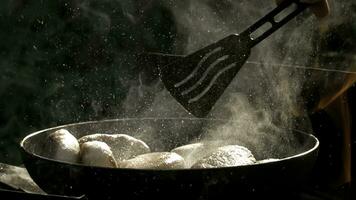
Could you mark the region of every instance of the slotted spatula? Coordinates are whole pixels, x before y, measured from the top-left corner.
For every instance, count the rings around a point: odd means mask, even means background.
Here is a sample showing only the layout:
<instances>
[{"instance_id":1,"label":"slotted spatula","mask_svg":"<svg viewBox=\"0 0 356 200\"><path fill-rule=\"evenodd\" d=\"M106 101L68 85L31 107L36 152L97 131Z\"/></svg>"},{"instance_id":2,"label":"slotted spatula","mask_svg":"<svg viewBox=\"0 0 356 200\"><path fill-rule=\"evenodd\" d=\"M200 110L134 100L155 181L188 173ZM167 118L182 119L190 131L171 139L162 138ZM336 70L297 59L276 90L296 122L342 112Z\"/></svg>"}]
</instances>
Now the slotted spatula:
<instances>
[{"instance_id":1,"label":"slotted spatula","mask_svg":"<svg viewBox=\"0 0 356 200\"><path fill-rule=\"evenodd\" d=\"M179 59L174 62L159 68L160 77L165 86L174 98L190 113L197 117L205 117L210 111L216 102L223 93L247 59L249 57L251 48L260 42L289 21L305 9L307 5L296 0L285 1L240 34L234 34L184 57ZM251 35L253 34L263 26L268 25L271 27L254 38ZM285 12L293 7L293 11L284 16Z\"/></svg>"}]
</instances>

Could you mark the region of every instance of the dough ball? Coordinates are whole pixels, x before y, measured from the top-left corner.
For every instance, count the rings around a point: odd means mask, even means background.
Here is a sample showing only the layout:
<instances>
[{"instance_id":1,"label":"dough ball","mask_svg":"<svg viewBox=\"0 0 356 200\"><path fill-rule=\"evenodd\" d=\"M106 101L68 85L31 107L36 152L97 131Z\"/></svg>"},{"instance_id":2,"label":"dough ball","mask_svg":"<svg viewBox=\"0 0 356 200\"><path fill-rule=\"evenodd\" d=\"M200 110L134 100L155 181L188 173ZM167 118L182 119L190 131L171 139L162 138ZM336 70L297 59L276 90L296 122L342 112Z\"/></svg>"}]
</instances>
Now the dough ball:
<instances>
[{"instance_id":1,"label":"dough ball","mask_svg":"<svg viewBox=\"0 0 356 200\"><path fill-rule=\"evenodd\" d=\"M141 154L149 153L150 149L147 144L146 144L142 141L135 138L131 136L123 134L91 134L93 135L88 135L83 137L78 140L80 144L82 144L89 141L98 141L105 142L111 149L115 158L117 162L129 159Z\"/></svg>"},{"instance_id":2,"label":"dough ball","mask_svg":"<svg viewBox=\"0 0 356 200\"><path fill-rule=\"evenodd\" d=\"M117 167L117 164L112 152L110 148L106 143L98 141L90 141L82 144L80 145L81 149L80 153L81 157L81 160L83 164L92 166L109 167Z\"/></svg>"},{"instance_id":3,"label":"dough ball","mask_svg":"<svg viewBox=\"0 0 356 200\"><path fill-rule=\"evenodd\" d=\"M77 140L68 130L64 129L60 129L48 135L46 139L46 142L43 149L44 155L57 160L71 162L77 162L79 158L79 154L80 150L79 144Z\"/></svg>"},{"instance_id":4,"label":"dough ball","mask_svg":"<svg viewBox=\"0 0 356 200\"><path fill-rule=\"evenodd\" d=\"M202 142L198 143L195 143L182 146L176 148L170 151L178 154L184 158L186 166L184 167L189 168L193 165L193 164L202 158L208 155L217 148L218 148L219 144L217 143L207 142L203 143Z\"/></svg>"},{"instance_id":5,"label":"dough ball","mask_svg":"<svg viewBox=\"0 0 356 200\"><path fill-rule=\"evenodd\" d=\"M129 168L148 169L180 169L184 168L185 164L184 163L184 159L179 155L175 153L169 152L153 152L155 153L150 153L137 156L135 158L124 161L120 163L119 162L119 167L122 168Z\"/></svg>"},{"instance_id":6,"label":"dough ball","mask_svg":"<svg viewBox=\"0 0 356 200\"><path fill-rule=\"evenodd\" d=\"M197 161L192 167L193 168L211 168L226 167L237 166L253 164L257 161L256 160L253 155L247 148L237 145L229 145L221 147L218 148L209 155Z\"/></svg>"}]
</instances>

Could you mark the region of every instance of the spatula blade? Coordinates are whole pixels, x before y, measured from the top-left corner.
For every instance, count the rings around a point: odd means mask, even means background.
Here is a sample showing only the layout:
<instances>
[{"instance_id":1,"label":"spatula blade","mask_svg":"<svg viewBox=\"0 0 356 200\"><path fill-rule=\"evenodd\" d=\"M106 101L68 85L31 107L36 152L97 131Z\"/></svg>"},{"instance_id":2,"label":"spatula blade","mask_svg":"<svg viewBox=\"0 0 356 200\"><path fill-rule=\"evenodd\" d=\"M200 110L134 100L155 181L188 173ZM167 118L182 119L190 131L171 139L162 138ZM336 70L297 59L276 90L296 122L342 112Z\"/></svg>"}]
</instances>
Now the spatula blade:
<instances>
[{"instance_id":1,"label":"spatula blade","mask_svg":"<svg viewBox=\"0 0 356 200\"><path fill-rule=\"evenodd\" d=\"M184 108L197 117L204 117L208 114L229 84L243 65L249 56L251 48L266 38L296 16L307 8L307 4L302 3L298 0L292 0L290 1L284 1L277 7L264 16L249 27L239 35L231 35L194 53L187 56L160 69L160 75L163 82L172 95ZM270 27L259 34L259 29L265 26ZM250 36L254 33L257 33L253 36Z\"/></svg>"},{"instance_id":2,"label":"spatula blade","mask_svg":"<svg viewBox=\"0 0 356 200\"><path fill-rule=\"evenodd\" d=\"M250 53L250 47L242 42L251 40L249 38L242 40L242 36L235 35L231 35L198 51L165 66L160 68L160 77L166 88L177 101L190 113L197 117L206 117L225 90L248 58Z\"/></svg>"}]
</instances>

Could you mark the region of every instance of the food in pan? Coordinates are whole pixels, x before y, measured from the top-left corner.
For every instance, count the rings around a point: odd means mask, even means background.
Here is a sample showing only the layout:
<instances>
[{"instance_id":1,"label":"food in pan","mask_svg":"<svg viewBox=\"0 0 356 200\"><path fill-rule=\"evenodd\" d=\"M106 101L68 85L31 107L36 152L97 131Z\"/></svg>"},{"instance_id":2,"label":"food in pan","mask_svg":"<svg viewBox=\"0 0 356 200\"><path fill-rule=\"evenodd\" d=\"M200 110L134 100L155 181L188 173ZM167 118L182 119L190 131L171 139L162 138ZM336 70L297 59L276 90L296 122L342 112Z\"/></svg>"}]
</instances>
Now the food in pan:
<instances>
[{"instance_id":1,"label":"food in pan","mask_svg":"<svg viewBox=\"0 0 356 200\"><path fill-rule=\"evenodd\" d=\"M98 141L87 141L89 142L85 142L80 145L80 154L81 162L84 164L92 166L109 167L117 167L117 164L112 152L110 148L106 143Z\"/></svg>"},{"instance_id":2,"label":"food in pan","mask_svg":"<svg viewBox=\"0 0 356 200\"><path fill-rule=\"evenodd\" d=\"M77 162L79 158L79 154L80 150L79 144L77 140L68 130L64 129L60 129L48 135L47 138L46 142L43 149L43 153L44 155L57 160L71 162Z\"/></svg>"},{"instance_id":3,"label":"food in pan","mask_svg":"<svg viewBox=\"0 0 356 200\"><path fill-rule=\"evenodd\" d=\"M124 161L120 163L119 162L119 167L122 168L128 168L149 169L181 169L185 167L184 160L181 156L175 153L169 152L153 152L155 153L150 153L137 156L135 158Z\"/></svg>"},{"instance_id":4,"label":"food in pan","mask_svg":"<svg viewBox=\"0 0 356 200\"><path fill-rule=\"evenodd\" d=\"M199 143L195 143L182 146L176 148L170 151L176 153L183 157L185 160L185 164L187 168L189 168L196 162L202 158L209 154L213 151L218 147L218 143L206 142L197 142Z\"/></svg>"},{"instance_id":5,"label":"food in pan","mask_svg":"<svg viewBox=\"0 0 356 200\"><path fill-rule=\"evenodd\" d=\"M229 145L221 147L218 148L210 154L199 160L191 167L194 168L211 168L226 167L237 166L253 164L257 161L256 160L253 155L247 148L237 145Z\"/></svg>"},{"instance_id":6,"label":"food in pan","mask_svg":"<svg viewBox=\"0 0 356 200\"><path fill-rule=\"evenodd\" d=\"M80 144L82 144L89 141L99 141L104 142L110 147L117 162L133 158L138 155L147 153L151 152L149 146L142 141L131 136L123 134L91 134L93 135L88 135L83 137L78 140Z\"/></svg>"},{"instance_id":7,"label":"food in pan","mask_svg":"<svg viewBox=\"0 0 356 200\"><path fill-rule=\"evenodd\" d=\"M80 162L86 165L106 167L132 168L145 169L171 169L194 168L210 168L225 167L245 165L275 161L275 159L269 159L258 161L254 158L253 154L245 147L237 145L227 145L221 142L217 141L202 142L190 144L178 147L168 152L150 152L150 148L142 141L128 135L122 134L94 134L85 136L77 140L68 130L62 129L48 135L48 142L45 149L49 157L59 160L71 162Z\"/></svg>"}]
</instances>

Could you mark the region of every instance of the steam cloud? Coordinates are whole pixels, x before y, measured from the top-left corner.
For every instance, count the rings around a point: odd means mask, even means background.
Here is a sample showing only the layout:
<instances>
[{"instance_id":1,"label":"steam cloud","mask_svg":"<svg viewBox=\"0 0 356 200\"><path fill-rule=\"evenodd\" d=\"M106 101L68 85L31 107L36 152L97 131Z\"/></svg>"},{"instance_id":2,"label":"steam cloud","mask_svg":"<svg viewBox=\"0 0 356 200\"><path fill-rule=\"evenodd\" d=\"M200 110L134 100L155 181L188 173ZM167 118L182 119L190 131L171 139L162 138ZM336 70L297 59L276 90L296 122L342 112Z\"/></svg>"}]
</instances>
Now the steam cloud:
<instances>
[{"instance_id":1,"label":"steam cloud","mask_svg":"<svg viewBox=\"0 0 356 200\"><path fill-rule=\"evenodd\" d=\"M126 65L132 58L123 59L126 55L114 49L99 56L89 50L97 49L94 43L111 43L119 37L126 43L119 47L125 48L135 46L137 37L130 35L132 33L142 34L135 29L122 33L110 32L114 26L123 25L121 30L130 29L131 25L139 23L139 18L145 15L138 11L136 4L144 4L148 2L159 2L174 14L178 30L184 37L175 44L184 44L183 52L180 47L175 50L177 54L187 54L218 40L232 33L239 33L274 7L274 1L246 0L165 0L157 1L153 0L139 1L124 0L120 1L75 0L60 2L71 17L63 19L63 23L73 22L88 28L88 33L74 33L67 29L58 31L59 35L63 31L80 39L72 45L72 40L58 41L54 39L58 34L51 31L32 34L28 41L19 43L18 48L33 46L33 51L29 48L29 65L37 65L36 59L47 65L42 60L48 53L61 52L54 60L62 60L61 55L73 55L72 66L65 64L61 65L60 70L67 70L66 75L60 75L56 72L53 85L45 98L34 99L29 105L36 105L35 110L42 104L40 112L42 121L37 124L47 124L66 123L71 121L96 120L104 115L111 118L134 117L192 117L172 98L159 81L149 85L143 82L143 73L137 81L126 75ZM223 126L214 128L206 137L227 138L254 147L259 151L265 151L268 146L293 143L288 131L284 130L298 126L310 131L299 97L305 77L302 69L284 68L274 64L295 64L301 66L309 66L309 60L313 58L311 39L316 28L316 18L303 15L291 22L254 48L248 61L219 101L209 117L227 119L236 121L236 127ZM332 12L328 23L332 24L355 19L352 0L330 1ZM31 86L34 91L34 86L43 87L42 82L38 80L37 71L19 67L24 74L31 73L24 78L20 75L19 88ZM57 17L49 19L41 11L36 18L24 16L26 23L31 23L34 19L36 27L42 27L47 21L49 30L58 26ZM121 105L117 105L116 98L121 96L101 82L108 83L106 75L112 81L113 88L120 86L126 89L130 87L126 100ZM39 5L52 8L49 3L30 3L21 9L16 2L10 4L11 10L28 11ZM98 63L107 62L106 57L112 57L115 67L114 72L107 71L104 64L92 69ZM37 39L48 32L51 37L43 42L59 48L46 49ZM83 79L83 74L75 72L83 66L90 66L91 70L85 73L87 79ZM10 130L19 127L10 120L4 130ZM5 70L12 68L5 58L2 66ZM98 41L91 41L92 36L104 36ZM18 54L16 50L8 59L17 59ZM89 116L80 116L76 114L88 110ZM297 123L295 118L303 118L302 124ZM147 127L147 132L152 134L156 131ZM113 35L111 40L107 40L107 34ZM83 107L77 105L84 99ZM333 66L329 67L335 69L342 66ZM7 81L7 85L15 84ZM89 36L87 40L82 36ZM52 75L46 77L51 80ZM13 12L15 17L18 12ZM91 88L82 91L86 87ZM27 121L27 115L23 120ZM331 74L332 78L337 77Z\"/></svg>"},{"instance_id":2,"label":"steam cloud","mask_svg":"<svg viewBox=\"0 0 356 200\"><path fill-rule=\"evenodd\" d=\"M312 51L311 40L315 28L313 22L316 18L308 17L311 13L306 13L298 19L291 22L258 45L252 50L250 58L218 102L209 116L209 118L225 119L235 121L234 125L228 124L214 128L205 135L206 139L218 140L227 139L246 146L252 150L259 159L277 156L276 151L293 151L295 140L289 129L297 127L295 118L304 118L303 106L300 101L299 97L304 79L303 70L279 67L273 64L288 64L307 65ZM235 1L225 0L221 1L205 0L186 0L184 1L166 1L165 5L173 12L180 31L186 33L185 41L186 46L184 54L187 54L234 33L240 33L251 24L274 8L274 1ZM124 105L125 113L135 113L134 115L140 117L191 117L162 87L158 81L157 85L148 87L141 84L131 88ZM309 131L308 120L304 120L300 126ZM142 110L137 109L143 104L151 104L150 108ZM153 101L148 103L141 99L146 99L153 96Z\"/></svg>"}]
</instances>

